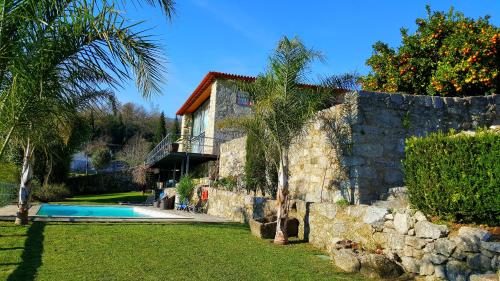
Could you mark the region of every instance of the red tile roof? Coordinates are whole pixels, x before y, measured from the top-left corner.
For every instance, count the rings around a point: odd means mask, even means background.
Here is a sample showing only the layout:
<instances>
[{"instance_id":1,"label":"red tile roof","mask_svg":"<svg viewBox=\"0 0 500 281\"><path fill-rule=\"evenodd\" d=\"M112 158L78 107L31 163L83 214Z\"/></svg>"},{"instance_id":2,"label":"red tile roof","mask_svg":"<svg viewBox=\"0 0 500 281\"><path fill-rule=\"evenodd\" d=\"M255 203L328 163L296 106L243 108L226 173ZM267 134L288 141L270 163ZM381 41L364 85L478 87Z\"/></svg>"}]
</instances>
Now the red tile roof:
<instances>
[{"instance_id":1,"label":"red tile roof","mask_svg":"<svg viewBox=\"0 0 500 281\"><path fill-rule=\"evenodd\" d=\"M255 77L238 75L211 71L205 76L201 82L190 96L182 106L176 113L178 115L183 115L186 113L191 113L187 111L196 101L209 86L217 79L227 79L247 81L253 81L256 79Z\"/></svg>"}]
</instances>

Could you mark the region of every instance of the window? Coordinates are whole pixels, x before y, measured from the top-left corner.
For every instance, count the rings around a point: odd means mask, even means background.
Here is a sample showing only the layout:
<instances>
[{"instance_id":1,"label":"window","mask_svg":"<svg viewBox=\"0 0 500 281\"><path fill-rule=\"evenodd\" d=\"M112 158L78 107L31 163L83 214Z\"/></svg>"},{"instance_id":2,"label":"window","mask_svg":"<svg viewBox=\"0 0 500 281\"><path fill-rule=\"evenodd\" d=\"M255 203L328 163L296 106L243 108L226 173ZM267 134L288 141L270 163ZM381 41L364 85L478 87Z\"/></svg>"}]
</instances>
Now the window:
<instances>
[{"instance_id":1,"label":"window","mask_svg":"<svg viewBox=\"0 0 500 281\"><path fill-rule=\"evenodd\" d=\"M237 101L236 101L238 105L245 106L252 106L252 104L253 104L248 95L249 94L238 92L237 95Z\"/></svg>"}]
</instances>

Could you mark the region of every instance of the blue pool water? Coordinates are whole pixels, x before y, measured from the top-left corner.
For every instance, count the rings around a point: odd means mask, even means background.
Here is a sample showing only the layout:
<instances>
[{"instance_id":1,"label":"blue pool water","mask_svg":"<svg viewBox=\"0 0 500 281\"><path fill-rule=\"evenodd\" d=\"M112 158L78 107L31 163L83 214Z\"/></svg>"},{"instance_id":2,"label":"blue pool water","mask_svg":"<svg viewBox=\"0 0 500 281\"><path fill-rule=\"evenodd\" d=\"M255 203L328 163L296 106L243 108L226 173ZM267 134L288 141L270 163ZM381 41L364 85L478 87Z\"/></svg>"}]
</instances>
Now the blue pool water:
<instances>
[{"instance_id":1,"label":"blue pool water","mask_svg":"<svg viewBox=\"0 0 500 281\"><path fill-rule=\"evenodd\" d=\"M146 212L142 208L132 207L100 206L89 206L69 205L65 205L43 204L40 208L37 214L38 216L57 217L111 217L134 218L142 218L159 217L156 215Z\"/></svg>"}]
</instances>

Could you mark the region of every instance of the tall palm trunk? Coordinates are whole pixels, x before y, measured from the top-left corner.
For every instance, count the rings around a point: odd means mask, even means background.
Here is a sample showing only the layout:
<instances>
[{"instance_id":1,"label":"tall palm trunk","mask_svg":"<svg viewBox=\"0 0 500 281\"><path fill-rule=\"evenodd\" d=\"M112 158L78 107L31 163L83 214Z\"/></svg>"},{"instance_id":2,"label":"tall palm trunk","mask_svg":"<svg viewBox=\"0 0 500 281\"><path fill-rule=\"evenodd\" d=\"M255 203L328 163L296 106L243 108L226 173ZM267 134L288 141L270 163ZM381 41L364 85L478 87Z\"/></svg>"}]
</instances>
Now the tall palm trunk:
<instances>
[{"instance_id":1,"label":"tall palm trunk","mask_svg":"<svg viewBox=\"0 0 500 281\"><path fill-rule=\"evenodd\" d=\"M288 186L289 167L288 148L284 148L281 150L279 171L278 180L277 203L277 221L276 232L274 240L274 243L283 245L288 243L287 227L288 211Z\"/></svg>"},{"instance_id":2,"label":"tall palm trunk","mask_svg":"<svg viewBox=\"0 0 500 281\"><path fill-rule=\"evenodd\" d=\"M18 210L16 216L15 225L24 225L28 224L29 195L31 190L30 190L33 173L33 153L34 149L28 138L27 144L24 148L24 153L22 170L18 202Z\"/></svg>"}]
</instances>

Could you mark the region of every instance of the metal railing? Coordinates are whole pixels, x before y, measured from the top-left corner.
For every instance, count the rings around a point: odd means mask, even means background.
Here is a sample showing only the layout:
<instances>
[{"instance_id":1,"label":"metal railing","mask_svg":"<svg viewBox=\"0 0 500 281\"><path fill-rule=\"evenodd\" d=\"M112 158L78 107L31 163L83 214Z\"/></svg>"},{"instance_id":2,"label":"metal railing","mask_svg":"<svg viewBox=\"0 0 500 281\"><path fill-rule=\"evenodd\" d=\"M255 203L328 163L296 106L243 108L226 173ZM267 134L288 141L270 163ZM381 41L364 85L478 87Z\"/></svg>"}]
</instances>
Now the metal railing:
<instances>
[{"instance_id":1,"label":"metal railing","mask_svg":"<svg viewBox=\"0 0 500 281\"><path fill-rule=\"evenodd\" d=\"M10 204L15 201L17 194L18 187L16 184L4 183L0 182L0 207L2 207Z\"/></svg>"},{"instance_id":2,"label":"metal railing","mask_svg":"<svg viewBox=\"0 0 500 281\"><path fill-rule=\"evenodd\" d=\"M206 137L204 133L197 136L181 136L174 141L174 135L169 134L153 148L146 158L145 165L151 165L159 161L164 158L169 154L173 152L186 152L190 153L211 154L218 154L213 148L218 148L221 141L220 139ZM207 144L207 140L214 140L211 144ZM182 149L179 147L182 146Z\"/></svg>"}]
</instances>

